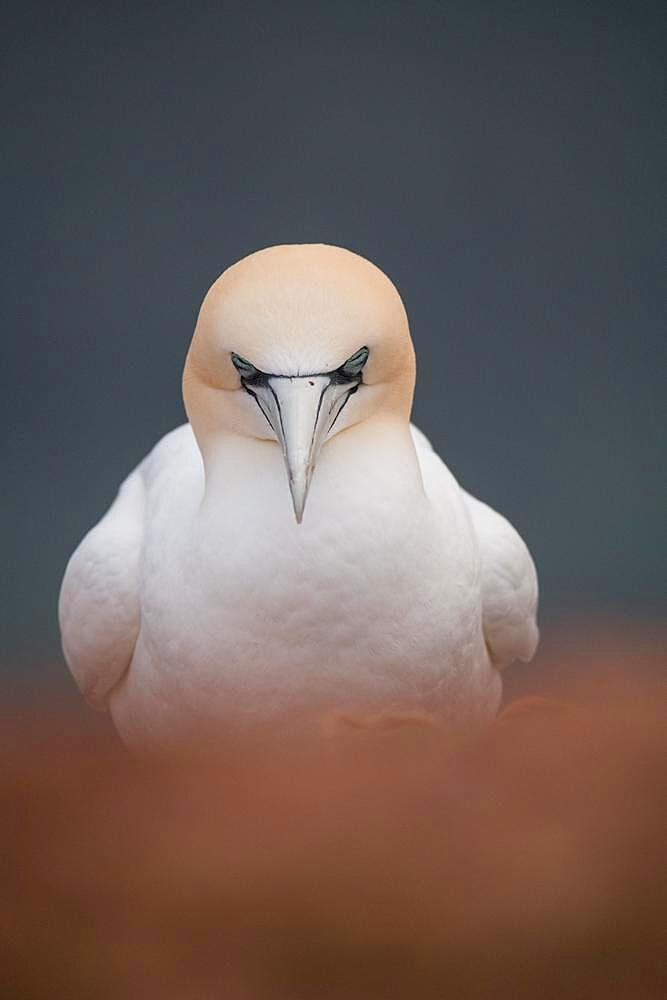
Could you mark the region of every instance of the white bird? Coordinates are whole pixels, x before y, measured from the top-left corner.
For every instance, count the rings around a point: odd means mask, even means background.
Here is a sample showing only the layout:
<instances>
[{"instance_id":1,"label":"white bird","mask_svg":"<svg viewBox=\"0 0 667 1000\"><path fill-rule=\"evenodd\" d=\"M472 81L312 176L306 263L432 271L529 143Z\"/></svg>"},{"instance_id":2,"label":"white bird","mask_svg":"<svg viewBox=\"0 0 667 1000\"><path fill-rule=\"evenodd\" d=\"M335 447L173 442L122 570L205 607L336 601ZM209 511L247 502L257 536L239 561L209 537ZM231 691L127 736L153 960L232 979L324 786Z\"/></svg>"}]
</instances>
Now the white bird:
<instances>
[{"instance_id":1,"label":"white bird","mask_svg":"<svg viewBox=\"0 0 667 1000\"><path fill-rule=\"evenodd\" d=\"M107 514L84 538L67 565L58 606L64 653L80 689L95 707L108 708L123 739L130 745L160 747L212 726L220 731L316 715L331 708L368 711L423 710L458 723L485 718L496 712L501 696L500 670L516 658L530 660L537 646L537 579L530 553L513 527L501 516L463 491L424 436L409 423L415 376L414 353L403 303L390 280L370 262L344 249L323 245L294 245L260 250L224 271L203 300L182 380L188 423L167 434L127 478Z\"/></svg>"}]
</instances>

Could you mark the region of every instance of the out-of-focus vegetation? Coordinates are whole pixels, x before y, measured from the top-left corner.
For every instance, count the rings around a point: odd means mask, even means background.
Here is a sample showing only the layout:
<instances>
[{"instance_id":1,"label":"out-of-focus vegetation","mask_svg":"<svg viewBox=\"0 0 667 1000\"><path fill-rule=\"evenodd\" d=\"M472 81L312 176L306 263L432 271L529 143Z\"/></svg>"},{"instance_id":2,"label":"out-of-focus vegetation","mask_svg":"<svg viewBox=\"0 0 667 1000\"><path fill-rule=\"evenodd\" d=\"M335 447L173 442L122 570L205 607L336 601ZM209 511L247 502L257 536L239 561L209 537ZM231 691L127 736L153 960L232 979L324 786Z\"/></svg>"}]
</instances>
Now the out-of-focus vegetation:
<instances>
[{"instance_id":1,"label":"out-of-focus vegetation","mask_svg":"<svg viewBox=\"0 0 667 1000\"><path fill-rule=\"evenodd\" d=\"M3 884L1 997L115 1000L271 1000L512 997L661 998L667 995L664 960L667 787L667 689L656 673L663 651L646 645L604 646L577 672L577 644L567 640L553 654L570 656L562 666L567 682L545 684L546 698L515 702L488 728L466 737L445 732L429 717L395 714L382 717L330 716L310 736L268 733L159 761L133 760L119 747L110 730L35 705L3 722L0 791ZM633 671L621 669L631 656L639 657Z\"/></svg>"}]
</instances>

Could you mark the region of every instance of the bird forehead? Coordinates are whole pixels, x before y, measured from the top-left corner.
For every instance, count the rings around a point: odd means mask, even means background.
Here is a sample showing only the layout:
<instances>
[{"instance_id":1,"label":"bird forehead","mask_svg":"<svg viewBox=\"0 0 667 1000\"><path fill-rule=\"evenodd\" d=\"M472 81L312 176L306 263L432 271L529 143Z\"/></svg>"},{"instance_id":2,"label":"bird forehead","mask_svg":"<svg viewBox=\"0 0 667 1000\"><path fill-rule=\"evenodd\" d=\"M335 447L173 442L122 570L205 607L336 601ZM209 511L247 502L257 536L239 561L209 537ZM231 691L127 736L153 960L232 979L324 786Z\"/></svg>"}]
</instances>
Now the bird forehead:
<instances>
[{"instance_id":1,"label":"bird forehead","mask_svg":"<svg viewBox=\"0 0 667 1000\"><path fill-rule=\"evenodd\" d=\"M287 374L327 371L336 368L366 343L381 341L386 325L386 318L372 296L339 293L320 284L291 287L287 284L270 287L253 287L246 284L220 297L215 307L212 325L213 334L220 349L233 351L263 370Z\"/></svg>"},{"instance_id":2,"label":"bird forehead","mask_svg":"<svg viewBox=\"0 0 667 1000\"><path fill-rule=\"evenodd\" d=\"M230 266L214 283L203 302L198 323L198 340L219 356L234 352L264 371L280 374L314 373L334 370L365 345L370 349L371 368L384 355L399 355L409 341L407 320L401 299L391 281L372 263L347 250L320 244L278 246L259 251Z\"/></svg>"}]
</instances>

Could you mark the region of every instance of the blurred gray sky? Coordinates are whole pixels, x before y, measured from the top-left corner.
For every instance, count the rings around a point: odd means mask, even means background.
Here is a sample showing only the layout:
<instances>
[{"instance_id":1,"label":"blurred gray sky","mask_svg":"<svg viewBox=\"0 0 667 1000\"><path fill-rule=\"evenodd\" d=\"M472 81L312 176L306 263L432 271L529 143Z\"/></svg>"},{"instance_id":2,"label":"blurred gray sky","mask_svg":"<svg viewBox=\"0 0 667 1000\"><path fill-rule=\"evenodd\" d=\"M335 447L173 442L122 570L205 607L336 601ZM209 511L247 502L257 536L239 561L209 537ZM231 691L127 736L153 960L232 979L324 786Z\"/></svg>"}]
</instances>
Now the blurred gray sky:
<instances>
[{"instance_id":1,"label":"blurred gray sky","mask_svg":"<svg viewBox=\"0 0 667 1000\"><path fill-rule=\"evenodd\" d=\"M665 295L664 5L655 3L353 3L14 5L5 8L2 45L4 69L2 423L3 667L13 681L30 669L53 679L62 672L56 620L57 592L67 556L109 503L121 479L163 433L183 420L179 377L201 297L218 272L253 249L274 243L320 241L343 245L373 259L396 282L408 309L419 362L415 417L464 485L511 518L532 547L541 577L543 618L574 610L650 615L663 612L666 528L664 434Z\"/></svg>"}]
</instances>

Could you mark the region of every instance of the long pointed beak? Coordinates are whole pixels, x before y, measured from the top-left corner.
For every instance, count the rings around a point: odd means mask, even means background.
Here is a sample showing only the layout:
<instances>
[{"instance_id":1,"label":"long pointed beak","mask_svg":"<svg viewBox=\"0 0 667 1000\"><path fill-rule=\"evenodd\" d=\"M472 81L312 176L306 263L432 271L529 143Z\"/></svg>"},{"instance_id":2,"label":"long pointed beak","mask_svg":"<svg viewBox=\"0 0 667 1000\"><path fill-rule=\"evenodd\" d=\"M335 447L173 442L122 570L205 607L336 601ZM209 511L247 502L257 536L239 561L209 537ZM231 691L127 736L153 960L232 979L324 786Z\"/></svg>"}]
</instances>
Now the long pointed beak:
<instances>
[{"instance_id":1,"label":"long pointed beak","mask_svg":"<svg viewBox=\"0 0 667 1000\"><path fill-rule=\"evenodd\" d=\"M283 452L296 521L301 523L312 476L321 448L336 418L352 392L356 389L357 383L341 382L328 375L313 375L304 377L269 376L264 384L248 387L275 433Z\"/></svg>"}]
</instances>

